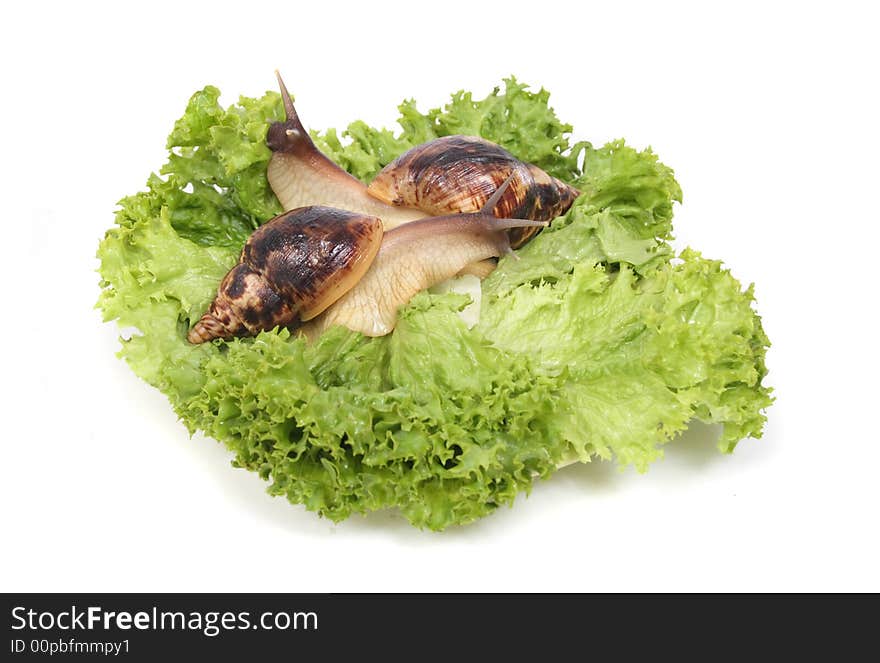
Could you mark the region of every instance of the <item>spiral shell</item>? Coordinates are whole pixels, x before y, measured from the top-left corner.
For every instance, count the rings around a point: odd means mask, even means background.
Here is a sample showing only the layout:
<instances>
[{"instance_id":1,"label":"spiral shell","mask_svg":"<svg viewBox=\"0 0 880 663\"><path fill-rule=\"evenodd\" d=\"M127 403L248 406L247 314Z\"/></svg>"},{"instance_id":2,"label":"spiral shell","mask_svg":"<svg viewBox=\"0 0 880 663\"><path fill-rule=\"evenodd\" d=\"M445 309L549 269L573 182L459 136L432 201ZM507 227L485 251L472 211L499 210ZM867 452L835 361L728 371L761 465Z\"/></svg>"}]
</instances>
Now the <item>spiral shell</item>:
<instances>
[{"instance_id":1,"label":"spiral shell","mask_svg":"<svg viewBox=\"0 0 880 663\"><path fill-rule=\"evenodd\" d=\"M299 208L279 215L254 231L244 246L238 264L230 270L221 283L209 310L189 332L188 340L193 343L202 343L217 338L254 335L277 326L295 326L318 315L353 287L370 267L382 242L383 228L380 218L321 206Z\"/></svg>"},{"instance_id":2,"label":"spiral shell","mask_svg":"<svg viewBox=\"0 0 880 663\"><path fill-rule=\"evenodd\" d=\"M492 213L499 218L520 218L544 221L553 219L567 210L579 194L578 190L551 176L536 166L522 162L501 147L480 137L455 135L439 138L412 148L386 166L369 185L368 192L379 200L397 206L413 207L432 215L479 212L490 197L512 172L516 175L505 193L495 206ZM535 228L517 228L510 231L511 245L516 249L540 230Z\"/></svg>"}]
</instances>

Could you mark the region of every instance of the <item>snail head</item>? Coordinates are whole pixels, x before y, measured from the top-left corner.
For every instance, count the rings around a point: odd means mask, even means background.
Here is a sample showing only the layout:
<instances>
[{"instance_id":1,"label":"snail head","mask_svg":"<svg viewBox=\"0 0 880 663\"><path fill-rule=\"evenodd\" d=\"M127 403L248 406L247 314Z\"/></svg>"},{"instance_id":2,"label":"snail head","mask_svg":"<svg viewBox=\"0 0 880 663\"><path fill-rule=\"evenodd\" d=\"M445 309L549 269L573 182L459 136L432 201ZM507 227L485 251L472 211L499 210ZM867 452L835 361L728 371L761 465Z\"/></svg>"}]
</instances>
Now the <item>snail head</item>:
<instances>
[{"instance_id":1,"label":"snail head","mask_svg":"<svg viewBox=\"0 0 880 663\"><path fill-rule=\"evenodd\" d=\"M273 122L270 126L267 133L267 145L274 152L299 152L303 150L315 149L310 137L299 118L290 95L277 69L276 74L286 115L285 122Z\"/></svg>"}]
</instances>

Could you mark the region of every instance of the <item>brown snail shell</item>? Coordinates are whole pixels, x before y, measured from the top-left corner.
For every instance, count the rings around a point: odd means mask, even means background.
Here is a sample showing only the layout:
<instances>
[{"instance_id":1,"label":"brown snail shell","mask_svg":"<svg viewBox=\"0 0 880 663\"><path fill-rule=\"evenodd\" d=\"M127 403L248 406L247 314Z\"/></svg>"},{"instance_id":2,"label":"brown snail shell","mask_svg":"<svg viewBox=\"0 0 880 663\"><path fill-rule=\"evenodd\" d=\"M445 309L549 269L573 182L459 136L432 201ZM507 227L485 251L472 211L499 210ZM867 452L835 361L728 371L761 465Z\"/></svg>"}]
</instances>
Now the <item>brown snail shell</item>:
<instances>
[{"instance_id":1,"label":"brown snail shell","mask_svg":"<svg viewBox=\"0 0 880 663\"><path fill-rule=\"evenodd\" d=\"M188 333L190 343L201 343L217 338L252 335L279 326L295 326L320 314L356 284L369 269L381 245L383 229L381 220L377 217L321 206L309 206L282 213L253 232L245 244L238 263L223 279L209 310Z\"/></svg>"},{"instance_id":2,"label":"brown snail shell","mask_svg":"<svg viewBox=\"0 0 880 663\"><path fill-rule=\"evenodd\" d=\"M533 164L524 163L496 144L476 136L453 135L436 139L410 149L381 170L368 187L368 192L385 203L416 208L432 215L478 212L505 179L514 174L512 182L491 213L498 218L518 218L548 221L567 211L579 194L578 190L551 176ZM538 232L541 228L515 228L510 231L511 245L516 249Z\"/></svg>"}]
</instances>

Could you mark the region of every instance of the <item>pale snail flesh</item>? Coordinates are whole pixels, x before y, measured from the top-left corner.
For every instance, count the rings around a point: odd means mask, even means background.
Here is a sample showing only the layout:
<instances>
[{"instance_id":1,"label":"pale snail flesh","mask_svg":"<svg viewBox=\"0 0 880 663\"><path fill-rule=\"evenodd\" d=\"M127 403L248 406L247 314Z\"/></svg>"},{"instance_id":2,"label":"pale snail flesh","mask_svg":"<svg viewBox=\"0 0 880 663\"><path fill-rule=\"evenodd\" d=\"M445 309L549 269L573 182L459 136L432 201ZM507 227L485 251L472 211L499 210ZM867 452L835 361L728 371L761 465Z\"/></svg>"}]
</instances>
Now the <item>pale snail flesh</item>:
<instances>
[{"instance_id":1,"label":"pale snail flesh","mask_svg":"<svg viewBox=\"0 0 880 663\"><path fill-rule=\"evenodd\" d=\"M318 149L303 126L284 83L277 75L287 120L271 124L267 133L267 143L273 153L266 173L270 186L286 210L305 205L321 204L377 216L382 219L386 231L426 216L481 212L487 201L505 180L514 175L512 183L490 214L500 218L517 218L547 221L567 211L579 193L576 189L551 176L536 166L522 162L496 144L475 136L446 136L414 147L386 166L368 187L339 167ZM516 249L537 232L540 228L517 228L510 231L512 245Z\"/></svg>"}]
</instances>

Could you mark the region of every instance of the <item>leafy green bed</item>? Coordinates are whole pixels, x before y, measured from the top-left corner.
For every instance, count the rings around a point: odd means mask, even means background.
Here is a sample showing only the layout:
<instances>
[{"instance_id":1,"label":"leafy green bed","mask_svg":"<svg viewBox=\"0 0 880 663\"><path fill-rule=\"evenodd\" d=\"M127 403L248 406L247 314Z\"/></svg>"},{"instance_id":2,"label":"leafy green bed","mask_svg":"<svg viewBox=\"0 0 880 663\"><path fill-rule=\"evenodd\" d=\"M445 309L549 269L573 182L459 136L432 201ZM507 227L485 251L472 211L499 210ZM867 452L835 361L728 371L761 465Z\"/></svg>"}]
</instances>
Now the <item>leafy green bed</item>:
<instances>
[{"instance_id":1,"label":"leafy green bed","mask_svg":"<svg viewBox=\"0 0 880 663\"><path fill-rule=\"evenodd\" d=\"M357 512L396 507L416 526L438 529L483 517L551 473L565 460L615 459L643 470L663 453L661 447L693 419L724 424L719 448L729 453L743 437L760 437L770 390L762 384L768 340L752 307L753 297L718 263L688 249L676 258L670 248L672 209L682 194L672 172L648 150L639 152L618 141L597 149L585 142L569 145L570 126L558 121L543 90L535 94L513 79L481 101L459 91L445 108L420 113L412 100L400 104L400 134L353 122L345 146L333 129L315 137L320 147L353 175L366 180L404 150L436 136L478 133L584 191L573 207L519 252L520 260L505 259L483 284L481 321L470 330L456 313L470 302L466 295L420 293L402 312L394 334L373 339L336 327L311 346L283 329L254 338L192 346L185 339L187 328L204 312L251 230L281 210L264 177L270 153L264 143L268 123L283 117L279 95L271 93L224 108L218 104L219 90L209 86L194 94L168 139L169 162L147 181L148 190L125 198L99 249L103 318L140 331L124 342L120 353L140 377L163 392L190 431L202 430L235 452L235 463L270 481L270 491L337 521Z\"/></svg>"}]
</instances>

